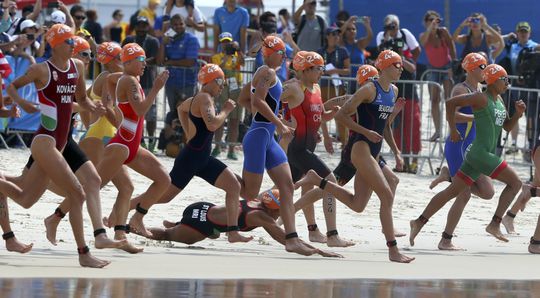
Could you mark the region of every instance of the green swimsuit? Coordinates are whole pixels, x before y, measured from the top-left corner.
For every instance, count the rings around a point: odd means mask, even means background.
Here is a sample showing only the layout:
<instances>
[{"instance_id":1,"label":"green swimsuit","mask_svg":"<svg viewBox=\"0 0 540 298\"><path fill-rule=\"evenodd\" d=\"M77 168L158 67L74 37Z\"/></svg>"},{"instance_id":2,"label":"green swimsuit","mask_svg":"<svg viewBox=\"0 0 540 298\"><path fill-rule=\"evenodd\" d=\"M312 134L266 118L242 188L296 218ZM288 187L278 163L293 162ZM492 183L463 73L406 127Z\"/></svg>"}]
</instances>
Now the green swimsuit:
<instances>
[{"instance_id":1,"label":"green swimsuit","mask_svg":"<svg viewBox=\"0 0 540 298\"><path fill-rule=\"evenodd\" d=\"M488 105L481 110L473 111L476 129L476 137L472 143L466 150L464 161L457 174L460 177L469 185L473 184L481 174L495 178L507 165L503 159L495 154L497 144L503 124L507 116L506 110L500 96L494 99L487 93L485 93L488 98Z\"/></svg>"}]
</instances>

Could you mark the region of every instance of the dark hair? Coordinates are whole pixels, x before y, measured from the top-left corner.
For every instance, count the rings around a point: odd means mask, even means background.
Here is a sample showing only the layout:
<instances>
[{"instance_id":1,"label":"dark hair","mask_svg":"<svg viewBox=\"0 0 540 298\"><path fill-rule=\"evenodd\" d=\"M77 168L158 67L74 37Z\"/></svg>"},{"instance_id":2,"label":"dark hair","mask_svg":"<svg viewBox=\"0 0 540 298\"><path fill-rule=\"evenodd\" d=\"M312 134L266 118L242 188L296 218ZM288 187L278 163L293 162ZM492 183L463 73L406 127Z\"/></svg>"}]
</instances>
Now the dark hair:
<instances>
[{"instance_id":1,"label":"dark hair","mask_svg":"<svg viewBox=\"0 0 540 298\"><path fill-rule=\"evenodd\" d=\"M287 8L286 10L285 8L280 10L279 9L278 15L282 16L283 14L283 16L288 14Z\"/></svg>"},{"instance_id":2,"label":"dark hair","mask_svg":"<svg viewBox=\"0 0 540 298\"><path fill-rule=\"evenodd\" d=\"M97 11L92 9L90 9L86 11L86 15L87 19L92 20L96 20L97 18Z\"/></svg>"},{"instance_id":3,"label":"dark hair","mask_svg":"<svg viewBox=\"0 0 540 298\"><path fill-rule=\"evenodd\" d=\"M426 22L433 16L437 18L440 18L440 14L437 12L433 10L429 10L425 13L424 18L424 22Z\"/></svg>"},{"instance_id":4,"label":"dark hair","mask_svg":"<svg viewBox=\"0 0 540 298\"><path fill-rule=\"evenodd\" d=\"M34 9L34 5L28 5L22 8L22 14L24 15L26 13L32 13Z\"/></svg>"},{"instance_id":5,"label":"dark hair","mask_svg":"<svg viewBox=\"0 0 540 298\"><path fill-rule=\"evenodd\" d=\"M276 15L273 13L269 11L267 11L260 15L259 19L259 23L271 21L270 18L276 18Z\"/></svg>"},{"instance_id":6,"label":"dark hair","mask_svg":"<svg viewBox=\"0 0 540 298\"><path fill-rule=\"evenodd\" d=\"M114 11L112 15L113 18L118 15L121 14L122 14L122 10L118 9L114 10Z\"/></svg>"},{"instance_id":7,"label":"dark hair","mask_svg":"<svg viewBox=\"0 0 540 298\"><path fill-rule=\"evenodd\" d=\"M336 20L338 20L347 21L350 17L350 13L345 10L340 10L342 11L338 11L338 13L336 15Z\"/></svg>"},{"instance_id":8,"label":"dark hair","mask_svg":"<svg viewBox=\"0 0 540 298\"><path fill-rule=\"evenodd\" d=\"M175 15L171 16L170 20L171 24L173 20L180 20L184 21L184 18L179 14L173 14Z\"/></svg>"},{"instance_id":9,"label":"dark hair","mask_svg":"<svg viewBox=\"0 0 540 298\"><path fill-rule=\"evenodd\" d=\"M78 12L82 12L84 13L85 11L84 7L80 5L76 4L77 5L73 5L70 10L70 15L73 16Z\"/></svg>"}]
</instances>

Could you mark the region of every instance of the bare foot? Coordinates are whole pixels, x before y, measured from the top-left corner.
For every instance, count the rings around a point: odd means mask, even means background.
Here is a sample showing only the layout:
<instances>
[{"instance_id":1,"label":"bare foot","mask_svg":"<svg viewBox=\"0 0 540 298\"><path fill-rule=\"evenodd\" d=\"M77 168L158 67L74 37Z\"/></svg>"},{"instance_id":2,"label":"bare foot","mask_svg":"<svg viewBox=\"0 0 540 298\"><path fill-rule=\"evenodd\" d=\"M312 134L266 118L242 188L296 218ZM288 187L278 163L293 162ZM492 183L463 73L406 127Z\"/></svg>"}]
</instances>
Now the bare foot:
<instances>
[{"instance_id":1,"label":"bare foot","mask_svg":"<svg viewBox=\"0 0 540 298\"><path fill-rule=\"evenodd\" d=\"M110 248L120 248L128 243L126 239L116 240L109 239L106 234L102 233L95 237L95 246L97 249Z\"/></svg>"},{"instance_id":2,"label":"bare foot","mask_svg":"<svg viewBox=\"0 0 540 298\"><path fill-rule=\"evenodd\" d=\"M519 234L515 231L514 224L514 218L511 217L507 215L503 216L503 217L501 222L505 228L508 234Z\"/></svg>"},{"instance_id":3,"label":"bare foot","mask_svg":"<svg viewBox=\"0 0 540 298\"><path fill-rule=\"evenodd\" d=\"M276 223L277 225L282 226L283 225L283 221L281 217L281 216L277 218Z\"/></svg>"},{"instance_id":4,"label":"bare foot","mask_svg":"<svg viewBox=\"0 0 540 298\"><path fill-rule=\"evenodd\" d=\"M530 191L532 187L530 184L525 184L525 182L522 186L522 190L519 196L518 197L517 201L520 205L520 210L523 212L528 202L531 198L531 194Z\"/></svg>"},{"instance_id":5,"label":"bare foot","mask_svg":"<svg viewBox=\"0 0 540 298\"><path fill-rule=\"evenodd\" d=\"M113 226L109 223L111 222L108 217L107 218L106 216L102 218L102 224L107 227L110 228Z\"/></svg>"},{"instance_id":6,"label":"bare foot","mask_svg":"<svg viewBox=\"0 0 540 298\"><path fill-rule=\"evenodd\" d=\"M6 248L7 250L13 252L25 253L30 252L33 246L33 243L29 244L25 244L17 240L15 236L11 238L6 240Z\"/></svg>"},{"instance_id":7,"label":"bare foot","mask_svg":"<svg viewBox=\"0 0 540 298\"><path fill-rule=\"evenodd\" d=\"M436 186L442 182L449 181L451 177L450 176L449 170L447 166L443 166L440 170L439 174L431 183L429 187L431 189L435 188Z\"/></svg>"},{"instance_id":8,"label":"bare foot","mask_svg":"<svg viewBox=\"0 0 540 298\"><path fill-rule=\"evenodd\" d=\"M492 235L496 238L500 240L505 242L509 242L509 241L502 233L500 229L500 225L493 222L492 222L485 228L486 232Z\"/></svg>"},{"instance_id":9,"label":"bare foot","mask_svg":"<svg viewBox=\"0 0 540 298\"><path fill-rule=\"evenodd\" d=\"M341 239L339 236L340 235L332 235L334 236L327 237L327 245L330 247L345 247L354 246L355 244L354 242L346 240Z\"/></svg>"},{"instance_id":10,"label":"bare foot","mask_svg":"<svg viewBox=\"0 0 540 298\"><path fill-rule=\"evenodd\" d=\"M82 267L98 268L102 268L110 264L110 261L102 260L99 259L93 256L92 256L90 252L88 252L84 254L79 254L79 262Z\"/></svg>"},{"instance_id":11,"label":"bare foot","mask_svg":"<svg viewBox=\"0 0 540 298\"><path fill-rule=\"evenodd\" d=\"M231 231L227 233L228 237L228 241L231 243L242 242L248 242L252 240L253 238L253 236L246 237L241 235L238 231Z\"/></svg>"},{"instance_id":12,"label":"bare foot","mask_svg":"<svg viewBox=\"0 0 540 298\"><path fill-rule=\"evenodd\" d=\"M44 220L44 224L46 228L46 237L52 244L56 246L57 244L56 237L57 227L61 220L61 218L54 214L53 214L49 216Z\"/></svg>"},{"instance_id":13,"label":"bare foot","mask_svg":"<svg viewBox=\"0 0 540 298\"><path fill-rule=\"evenodd\" d=\"M177 223L166 220L163 220L163 226L166 228L171 228L173 227L177 225L175 224Z\"/></svg>"},{"instance_id":14,"label":"bare foot","mask_svg":"<svg viewBox=\"0 0 540 298\"><path fill-rule=\"evenodd\" d=\"M411 262L416 259L413 257L409 257L405 255L400 253L397 247L398 246L394 246L389 248L389 257L390 261L394 262L403 263L409 263Z\"/></svg>"},{"instance_id":15,"label":"bare foot","mask_svg":"<svg viewBox=\"0 0 540 298\"><path fill-rule=\"evenodd\" d=\"M317 229L314 231L309 231L309 241L312 242L323 243L327 243L327 237L320 232L321 231Z\"/></svg>"},{"instance_id":16,"label":"bare foot","mask_svg":"<svg viewBox=\"0 0 540 298\"><path fill-rule=\"evenodd\" d=\"M120 249L125 251L131 254L136 254L142 252L143 252L144 248L140 248L135 246L128 241L127 240L126 235L124 231L117 231L114 238L116 240L125 240L126 242L127 243L118 249Z\"/></svg>"},{"instance_id":17,"label":"bare foot","mask_svg":"<svg viewBox=\"0 0 540 298\"><path fill-rule=\"evenodd\" d=\"M148 230L146 229L142 220L143 219L143 215L138 212L136 212L131 218L129 222L130 228L132 230L137 231L137 234L143 236L147 238L152 238L152 233Z\"/></svg>"},{"instance_id":18,"label":"bare foot","mask_svg":"<svg viewBox=\"0 0 540 298\"><path fill-rule=\"evenodd\" d=\"M528 249L529 252L535 254L540 254L540 245L536 244L529 244Z\"/></svg>"},{"instance_id":19,"label":"bare foot","mask_svg":"<svg viewBox=\"0 0 540 298\"><path fill-rule=\"evenodd\" d=\"M111 212L109 216L108 217L108 219L106 225L104 222L104 225L110 228L112 228L114 224L116 221L116 216L114 212ZM104 219L107 218L107 217L104 217Z\"/></svg>"},{"instance_id":20,"label":"bare foot","mask_svg":"<svg viewBox=\"0 0 540 298\"><path fill-rule=\"evenodd\" d=\"M322 178L313 170L309 170L302 179L295 183L294 188L297 189L303 186L317 186L319 185Z\"/></svg>"},{"instance_id":21,"label":"bare foot","mask_svg":"<svg viewBox=\"0 0 540 298\"><path fill-rule=\"evenodd\" d=\"M420 231L423 226L421 223L416 220L412 220L410 222L410 226L411 230L410 232L409 241L411 246L414 246L414 242L415 238Z\"/></svg>"},{"instance_id":22,"label":"bare foot","mask_svg":"<svg viewBox=\"0 0 540 298\"><path fill-rule=\"evenodd\" d=\"M464 251L466 250L462 248L454 245L450 239L441 238L441 240L438 245L439 250L458 251Z\"/></svg>"},{"instance_id":23,"label":"bare foot","mask_svg":"<svg viewBox=\"0 0 540 298\"><path fill-rule=\"evenodd\" d=\"M296 238L286 239L285 247L287 252L292 252L297 253L301 255L308 256L313 255L313 254L318 252L319 251L315 248L311 248L302 243L299 238L295 237Z\"/></svg>"}]
</instances>

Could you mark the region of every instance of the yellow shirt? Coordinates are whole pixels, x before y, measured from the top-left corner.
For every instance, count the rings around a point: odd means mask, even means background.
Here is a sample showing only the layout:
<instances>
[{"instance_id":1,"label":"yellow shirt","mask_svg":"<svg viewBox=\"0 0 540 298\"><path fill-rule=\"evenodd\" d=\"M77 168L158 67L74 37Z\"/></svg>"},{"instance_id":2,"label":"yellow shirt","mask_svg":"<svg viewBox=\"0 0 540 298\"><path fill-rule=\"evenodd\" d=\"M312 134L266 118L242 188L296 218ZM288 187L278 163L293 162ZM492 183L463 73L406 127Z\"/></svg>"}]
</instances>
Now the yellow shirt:
<instances>
[{"instance_id":1,"label":"yellow shirt","mask_svg":"<svg viewBox=\"0 0 540 298\"><path fill-rule=\"evenodd\" d=\"M220 66L224 72L226 78L232 90L237 89L241 86L242 76L240 72L241 66L239 62L238 55L236 52L234 55L230 55L222 66L222 61L225 54L223 53L219 53L212 56L212 63ZM234 89L234 85L238 86Z\"/></svg>"},{"instance_id":2,"label":"yellow shirt","mask_svg":"<svg viewBox=\"0 0 540 298\"><path fill-rule=\"evenodd\" d=\"M140 9L138 16L142 16L147 18L150 24L151 28L153 28L155 21L156 15L155 11L152 10L147 7L144 7Z\"/></svg>"}]
</instances>

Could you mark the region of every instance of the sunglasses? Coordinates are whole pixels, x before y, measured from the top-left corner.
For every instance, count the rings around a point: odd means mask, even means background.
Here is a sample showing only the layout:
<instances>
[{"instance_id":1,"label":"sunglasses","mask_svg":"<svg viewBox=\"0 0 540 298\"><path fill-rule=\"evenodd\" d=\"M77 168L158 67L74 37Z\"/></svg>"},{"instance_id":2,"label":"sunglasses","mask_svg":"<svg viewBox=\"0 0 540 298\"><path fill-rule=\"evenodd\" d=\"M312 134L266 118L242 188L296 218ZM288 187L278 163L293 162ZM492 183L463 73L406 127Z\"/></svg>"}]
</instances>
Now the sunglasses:
<instances>
[{"instance_id":1,"label":"sunglasses","mask_svg":"<svg viewBox=\"0 0 540 298\"><path fill-rule=\"evenodd\" d=\"M510 82L508 77L507 76L503 76L503 77L498 78L498 80L505 81L503 82L507 85L509 85Z\"/></svg>"},{"instance_id":2,"label":"sunglasses","mask_svg":"<svg viewBox=\"0 0 540 298\"><path fill-rule=\"evenodd\" d=\"M88 51L82 51L84 52L80 52L79 55L84 58L94 59L94 56L92 52Z\"/></svg>"},{"instance_id":3,"label":"sunglasses","mask_svg":"<svg viewBox=\"0 0 540 298\"><path fill-rule=\"evenodd\" d=\"M371 82L378 80L379 78L379 76L374 76L370 77L366 80L373 81Z\"/></svg>"},{"instance_id":4,"label":"sunglasses","mask_svg":"<svg viewBox=\"0 0 540 298\"><path fill-rule=\"evenodd\" d=\"M63 41L65 42L65 43L71 46L74 46L75 42L73 38L69 38Z\"/></svg>"},{"instance_id":5,"label":"sunglasses","mask_svg":"<svg viewBox=\"0 0 540 298\"><path fill-rule=\"evenodd\" d=\"M436 23L441 23L442 20L439 18L434 19L436 18L431 18L426 21L430 22L434 22L432 21L436 20Z\"/></svg>"},{"instance_id":6,"label":"sunglasses","mask_svg":"<svg viewBox=\"0 0 540 298\"><path fill-rule=\"evenodd\" d=\"M480 18L470 18L469 21L474 24L479 24L480 22Z\"/></svg>"},{"instance_id":7,"label":"sunglasses","mask_svg":"<svg viewBox=\"0 0 540 298\"><path fill-rule=\"evenodd\" d=\"M84 20L87 18L84 16L75 16L74 18L78 20Z\"/></svg>"},{"instance_id":8,"label":"sunglasses","mask_svg":"<svg viewBox=\"0 0 540 298\"><path fill-rule=\"evenodd\" d=\"M285 51L283 50L279 50L275 51L275 52L282 56L285 56Z\"/></svg>"},{"instance_id":9,"label":"sunglasses","mask_svg":"<svg viewBox=\"0 0 540 298\"><path fill-rule=\"evenodd\" d=\"M312 70L323 71L325 70L325 67L323 66L311 66L313 67L308 68Z\"/></svg>"},{"instance_id":10,"label":"sunglasses","mask_svg":"<svg viewBox=\"0 0 540 298\"><path fill-rule=\"evenodd\" d=\"M486 64L482 64L477 67L480 68L482 70L483 70L488 66Z\"/></svg>"},{"instance_id":11,"label":"sunglasses","mask_svg":"<svg viewBox=\"0 0 540 298\"><path fill-rule=\"evenodd\" d=\"M329 35L334 36L339 36L339 31L336 31L329 33Z\"/></svg>"},{"instance_id":12,"label":"sunglasses","mask_svg":"<svg viewBox=\"0 0 540 298\"><path fill-rule=\"evenodd\" d=\"M224 85L225 81L223 78L217 78L213 81L217 82L215 83L219 85L217 86L221 86L220 87Z\"/></svg>"},{"instance_id":13,"label":"sunglasses","mask_svg":"<svg viewBox=\"0 0 540 298\"><path fill-rule=\"evenodd\" d=\"M403 63L397 62L396 63L392 63L392 65L396 68L401 70L403 69L402 64Z\"/></svg>"},{"instance_id":14,"label":"sunglasses","mask_svg":"<svg viewBox=\"0 0 540 298\"><path fill-rule=\"evenodd\" d=\"M146 57L144 56L139 56L135 58L135 60L140 62L144 62L146 61Z\"/></svg>"}]
</instances>

